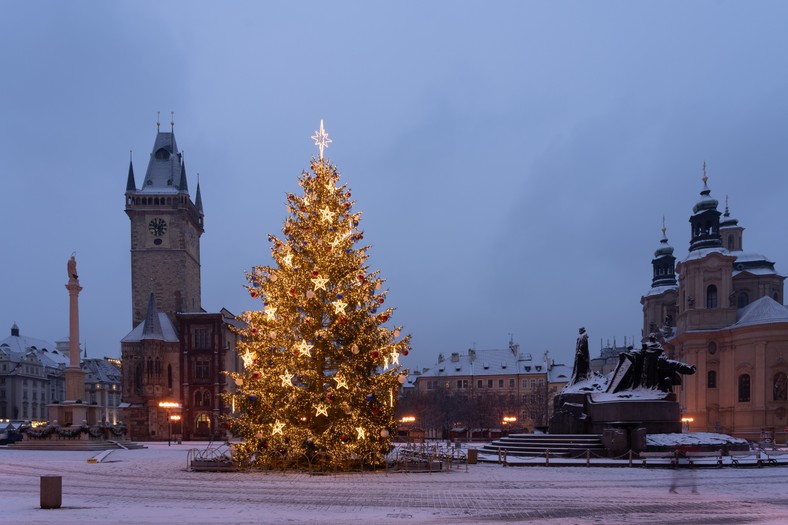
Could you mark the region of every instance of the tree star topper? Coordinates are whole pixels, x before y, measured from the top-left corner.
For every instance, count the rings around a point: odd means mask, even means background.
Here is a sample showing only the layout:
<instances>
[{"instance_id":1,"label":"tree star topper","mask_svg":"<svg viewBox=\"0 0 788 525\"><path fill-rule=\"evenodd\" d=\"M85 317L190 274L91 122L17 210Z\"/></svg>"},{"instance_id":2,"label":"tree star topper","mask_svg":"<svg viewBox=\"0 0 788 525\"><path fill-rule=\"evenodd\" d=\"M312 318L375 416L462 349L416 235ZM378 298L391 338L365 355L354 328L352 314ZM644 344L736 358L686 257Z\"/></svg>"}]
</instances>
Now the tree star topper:
<instances>
[{"instance_id":1,"label":"tree star topper","mask_svg":"<svg viewBox=\"0 0 788 525\"><path fill-rule=\"evenodd\" d=\"M309 138L315 139L315 143L319 148L319 159L322 161L324 157L324 149L328 147L332 140L328 138L327 132L325 132L324 127L323 121L321 118L320 125L320 130L315 132L317 134Z\"/></svg>"}]
</instances>

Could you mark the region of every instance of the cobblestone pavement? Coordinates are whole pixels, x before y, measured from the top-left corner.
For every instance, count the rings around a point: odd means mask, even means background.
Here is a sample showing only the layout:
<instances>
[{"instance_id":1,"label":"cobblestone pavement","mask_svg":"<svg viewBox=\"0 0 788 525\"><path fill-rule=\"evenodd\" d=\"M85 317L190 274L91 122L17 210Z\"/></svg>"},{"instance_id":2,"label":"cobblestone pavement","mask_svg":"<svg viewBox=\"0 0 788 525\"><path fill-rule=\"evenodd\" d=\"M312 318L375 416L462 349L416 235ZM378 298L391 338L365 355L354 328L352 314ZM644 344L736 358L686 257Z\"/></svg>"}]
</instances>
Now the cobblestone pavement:
<instances>
[{"instance_id":1,"label":"cobblestone pavement","mask_svg":"<svg viewBox=\"0 0 788 525\"><path fill-rule=\"evenodd\" d=\"M488 464L470 465L436 473L388 473L314 474L269 472L201 473L186 471L185 450L169 449L114 452L105 463L87 464L88 452L37 452L0 450L0 507L4 523L169 523L178 519L193 523L377 523L381 524L424 523L446 524L524 522L573 524L638 523L690 524L788 523L788 467L703 469L691 474L667 469L555 467L504 467ZM63 509L39 510L39 479L41 475L63 475ZM678 495L667 491L676 474L680 485ZM696 482L700 494L691 494L691 482Z\"/></svg>"}]
</instances>

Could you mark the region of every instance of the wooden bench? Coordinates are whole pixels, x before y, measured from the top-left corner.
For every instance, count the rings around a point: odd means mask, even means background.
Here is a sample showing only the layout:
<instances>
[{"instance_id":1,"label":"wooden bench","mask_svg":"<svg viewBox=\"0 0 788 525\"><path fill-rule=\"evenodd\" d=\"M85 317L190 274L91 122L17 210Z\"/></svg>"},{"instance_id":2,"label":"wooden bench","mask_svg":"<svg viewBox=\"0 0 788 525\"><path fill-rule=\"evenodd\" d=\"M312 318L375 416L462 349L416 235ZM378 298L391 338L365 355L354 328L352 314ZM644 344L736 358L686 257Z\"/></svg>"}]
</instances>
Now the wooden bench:
<instances>
[{"instance_id":1,"label":"wooden bench","mask_svg":"<svg viewBox=\"0 0 788 525\"><path fill-rule=\"evenodd\" d=\"M677 453L674 451L662 451L652 452L644 451L639 453L640 460L641 458L643 467L646 467L649 459L670 459L670 466L676 466L677 462Z\"/></svg>"},{"instance_id":2,"label":"wooden bench","mask_svg":"<svg viewBox=\"0 0 788 525\"><path fill-rule=\"evenodd\" d=\"M716 466L721 467L722 465L722 449L715 451L688 451L683 454L687 458L689 465L695 465L698 460L707 459L716 459Z\"/></svg>"},{"instance_id":3,"label":"wooden bench","mask_svg":"<svg viewBox=\"0 0 788 525\"><path fill-rule=\"evenodd\" d=\"M788 453L784 452L781 452L761 450L760 453L760 464L770 464L774 465L778 464L778 458L788 458Z\"/></svg>"},{"instance_id":4,"label":"wooden bench","mask_svg":"<svg viewBox=\"0 0 788 525\"><path fill-rule=\"evenodd\" d=\"M742 459L748 457L753 457L755 461L753 464L757 466L761 466L761 462L759 452L755 451L748 450L738 451L732 450L727 453L731 459L731 463L736 466L739 466Z\"/></svg>"}]
</instances>

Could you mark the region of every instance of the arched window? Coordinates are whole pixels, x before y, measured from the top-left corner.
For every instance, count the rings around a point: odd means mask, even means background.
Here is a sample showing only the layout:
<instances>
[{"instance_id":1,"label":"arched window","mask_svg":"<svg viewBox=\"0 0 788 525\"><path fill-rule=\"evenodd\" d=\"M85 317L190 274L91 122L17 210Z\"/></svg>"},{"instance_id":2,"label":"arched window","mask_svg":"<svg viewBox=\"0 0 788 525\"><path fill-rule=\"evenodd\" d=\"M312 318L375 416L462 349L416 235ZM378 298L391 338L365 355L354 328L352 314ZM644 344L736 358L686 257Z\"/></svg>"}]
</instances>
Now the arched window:
<instances>
[{"instance_id":1,"label":"arched window","mask_svg":"<svg viewBox=\"0 0 788 525\"><path fill-rule=\"evenodd\" d=\"M160 359L158 356L155 361L155 372L156 376L160 376L161 374L161 364Z\"/></svg>"},{"instance_id":2,"label":"arched window","mask_svg":"<svg viewBox=\"0 0 788 525\"><path fill-rule=\"evenodd\" d=\"M159 148L155 153L155 158L158 160L168 160L170 157L170 152L168 151L164 148Z\"/></svg>"},{"instance_id":3,"label":"arched window","mask_svg":"<svg viewBox=\"0 0 788 525\"><path fill-rule=\"evenodd\" d=\"M201 407L203 402L203 397L202 392L198 390L198 391L195 392L194 399L194 405L197 407Z\"/></svg>"},{"instance_id":4,"label":"arched window","mask_svg":"<svg viewBox=\"0 0 788 525\"><path fill-rule=\"evenodd\" d=\"M714 284L707 286L706 297L706 308L717 308L717 288Z\"/></svg>"},{"instance_id":5,"label":"arched window","mask_svg":"<svg viewBox=\"0 0 788 525\"><path fill-rule=\"evenodd\" d=\"M734 236L730 233L727 238L727 243L728 247L726 248L730 251L734 251Z\"/></svg>"},{"instance_id":6,"label":"arched window","mask_svg":"<svg viewBox=\"0 0 788 525\"><path fill-rule=\"evenodd\" d=\"M209 392L205 392L203 398L203 407L210 407L211 403L211 395Z\"/></svg>"},{"instance_id":7,"label":"arched window","mask_svg":"<svg viewBox=\"0 0 788 525\"><path fill-rule=\"evenodd\" d=\"M134 379L134 386L136 393L141 393L142 389L143 379L143 363L138 363L135 368Z\"/></svg>"},{"instance_id":8,"label":"arched window","mask_svg":"<svg viewBox=\"0 0 788 525\"><path fill-rule=\"evenodd\" d=\"M153 373L153 361L151 357L148 357L147 362L147 375L149 379L152 377Z\"/></svg>"},{"instance_id":9,"label":"arched window","mask_svg":"<svg viewBox=\"0 0 788 525\"><path fill-rule=\"evenodd\" d=\"M740 374L738 380L738 402L750 402L750 374Z\"/></svg>"},{"instance_id":10,"label":"arched window","mask_svg":"<svg viewBox=\"0 0 788 525\"><path fill-rule=\"evenodd\" d=\"M716 388L717 376L716 371L714 370L710 370L707 374L707 388Z\"/></svg>"},{"instance_id":11,"label":"arched window","mask_svg":"<svg viewBox=\"0 0 788 525\"><path fill-rule=\"evenodd\" d=\"M738 294L737 301L737 308L742 308L748 305L749 303L749 298L747 293L745 292L741 292Z\"/></svg>"},{"instance_id":12,"label":"arched window","mask_svg":"<svg viewBox=\"0 0 788 525\"><path fill-rule=\"evenodd\" d=\"M168 388L172 388L173 379L172 376L172 366L168 364L167 369L167 380Z\"/></svg>"},{"instance_id":13,"label":"arched window","mask_svg":"<svg viewBox=\"0 0 788 525\"><path fill-rule=\"evenodd\" d=\"M774 376L773 395L773 399L776 401L784 401L788 400L788 377L785 372L779 372Z\"/></svg>"}]
</instances>

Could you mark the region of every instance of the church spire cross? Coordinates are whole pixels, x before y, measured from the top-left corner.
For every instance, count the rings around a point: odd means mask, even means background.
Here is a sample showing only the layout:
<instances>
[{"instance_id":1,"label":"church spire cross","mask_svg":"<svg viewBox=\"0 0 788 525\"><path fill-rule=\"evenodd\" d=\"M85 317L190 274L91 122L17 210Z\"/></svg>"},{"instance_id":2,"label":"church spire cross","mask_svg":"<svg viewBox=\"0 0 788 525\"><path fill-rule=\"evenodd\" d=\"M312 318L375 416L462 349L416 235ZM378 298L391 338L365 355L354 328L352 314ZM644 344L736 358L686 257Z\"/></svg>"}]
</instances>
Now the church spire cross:
<instances>
[{"instance_id":1,"label":"church spire cross","mask_svg":"<svg viewBox=\"0 0 788 525\"><path fill-rule=\"evenodd\" d=\"M311 139L315 140L315 145L317 145L319 149L319 159L322 161L324 157L324 149L328 147L332 140L328 138L328 134L324 129L324 124L321 118L320 124L320 128L315 135L310 137Z\"/></svg>"},{"instance_id":2,"label":"church spire cross","mask_svg":"<svg viewBox=\"0 0 788 525\"><path fill-rule=\"evenodd\" d=\"M665 217L663 214L662 221L662 226L661 230L663 235L663 238L666 238L666 224Z\"/></svg>"},{"instance_id":3,"label":"church spire cross","mask_svg":"<svg viewBox=\"0 0 788 525\"><path fill-rule=\"evenodd\" d=\"M707 172L707 164L705 160L704 159L703 166L703 175L702 179L704 183L704 186L708 185L707 184L708 179Z\"/></svg>"},{"instance_id":4,"label":"church spire cross","mask_svg":"<svg viewBox=\"0 0 788 525\"><path fill-rule=\"evenodd\" d=\"M160 111L157 111L157 119L156 123L157 127L157 133L160 129Z\"/></svg>"},{"instance_id":5,"label":"church spire cross","mask_svg":"<svg viewBox=\"0 0 788 525\"><path fill-rule=\"evenodd\" d=\"M174 132L174 111L171 111L171 123L170 121L171 127L171 131Z\"/></svg>"}]
</instances>

